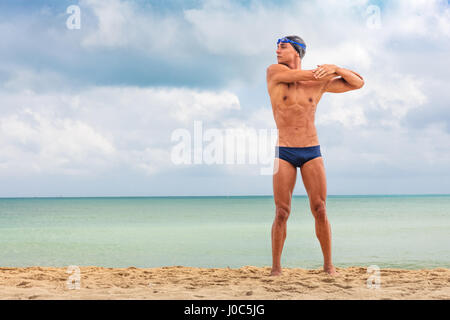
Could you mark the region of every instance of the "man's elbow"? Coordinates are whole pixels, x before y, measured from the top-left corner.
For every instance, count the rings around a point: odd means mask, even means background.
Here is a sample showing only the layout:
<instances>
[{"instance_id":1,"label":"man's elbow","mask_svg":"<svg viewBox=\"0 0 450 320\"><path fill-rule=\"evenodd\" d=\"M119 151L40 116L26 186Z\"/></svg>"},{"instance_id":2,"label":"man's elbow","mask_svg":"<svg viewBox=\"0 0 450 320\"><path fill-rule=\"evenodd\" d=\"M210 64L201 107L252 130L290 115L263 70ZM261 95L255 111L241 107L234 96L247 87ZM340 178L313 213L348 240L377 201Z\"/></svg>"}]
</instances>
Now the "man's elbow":
<instances>
[{"instance_id":1,"label":"man's elbow","mask_svg":"<svg viewBox=\"0 0 450 320\"><path fill-rule=\"evenodd\" d=\"M361 80L358 85L355 86L355 89L361 89L364 85L364 83L365 85L364 80Z\"/></svg>"}]
</instances>

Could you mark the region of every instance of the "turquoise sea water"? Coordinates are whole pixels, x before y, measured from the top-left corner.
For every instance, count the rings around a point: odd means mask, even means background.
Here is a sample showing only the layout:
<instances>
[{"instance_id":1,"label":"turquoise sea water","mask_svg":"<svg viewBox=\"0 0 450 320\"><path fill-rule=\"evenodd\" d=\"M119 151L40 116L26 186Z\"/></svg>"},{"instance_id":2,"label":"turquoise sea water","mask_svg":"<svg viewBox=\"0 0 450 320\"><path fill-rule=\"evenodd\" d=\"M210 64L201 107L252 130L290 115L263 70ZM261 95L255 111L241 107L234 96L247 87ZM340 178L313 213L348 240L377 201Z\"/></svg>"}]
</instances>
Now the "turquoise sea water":
<instances>
[{"instance_id":1,"label":"turquoise sea water","mask_svg":"<svg viewBox=\"0 0 450 320\"><path fill-rule=\"evenodd\" d=\"M274 216L275 207L271 196L249 196L245 197L114 197L92 198L0 198L0 266L45 266L92 265L108 267L153 267L177 265L200 267L225 267L238 268L246 265L271 266L271 227ZM411 195L405 196L327 196L327 213L332 227L334 264L339 267L377 265L381 268L391 267L412 269L442 267L450 268L450 195ZM293 196L291 216L288 221L286 241L282 257L282 267L318 268L323 263L320 245L314 233L314 223L307 196Z\"/></svg>"}]
</instances>

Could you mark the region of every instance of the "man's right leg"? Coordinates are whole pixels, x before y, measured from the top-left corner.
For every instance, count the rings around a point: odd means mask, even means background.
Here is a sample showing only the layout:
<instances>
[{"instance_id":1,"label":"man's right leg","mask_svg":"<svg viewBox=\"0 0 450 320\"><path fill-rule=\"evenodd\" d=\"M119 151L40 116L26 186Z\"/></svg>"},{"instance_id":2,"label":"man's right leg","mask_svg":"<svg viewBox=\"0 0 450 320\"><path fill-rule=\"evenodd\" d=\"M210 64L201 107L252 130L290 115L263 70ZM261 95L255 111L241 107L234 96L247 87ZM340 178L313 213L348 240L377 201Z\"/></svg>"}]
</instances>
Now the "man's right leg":
<instances>
[{"instance_id":1,"label":"man's right leg","mask_svg":"<svg viewBox=\"0 0 450 320\"><path fill-rule=\"evenodd\" d=\"M286 236L287 220L290 214L292 193L295 186L297 172L297 168L287 161L277 158L275 158L275 167L278 165L277 170L274 170L273 180L274 198L276 209L275 218L272 227L272 253L273 261L271 275L277 275L281 274L281 255Z\"/></svg>"}]
</instances>

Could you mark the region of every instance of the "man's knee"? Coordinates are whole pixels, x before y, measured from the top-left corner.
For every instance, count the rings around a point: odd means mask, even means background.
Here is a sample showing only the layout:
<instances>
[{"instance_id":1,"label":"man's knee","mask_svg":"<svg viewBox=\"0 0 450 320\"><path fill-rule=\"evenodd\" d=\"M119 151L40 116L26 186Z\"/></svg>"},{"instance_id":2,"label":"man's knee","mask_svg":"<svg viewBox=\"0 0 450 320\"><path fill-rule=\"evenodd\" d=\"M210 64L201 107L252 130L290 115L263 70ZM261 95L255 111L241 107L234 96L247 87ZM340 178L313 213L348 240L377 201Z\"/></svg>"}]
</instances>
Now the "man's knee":
<instances>
[{"instance_id":1,"label":"man's knee","mask_svg":"<svg viewBox=\"0 0 450 320\"><path fill-rule=\"evenodd\" d=\"M286 223L288 219L290 212L290 207L288 206L277 206L276 209L276 214L275 221L278 223Z\"/></svg>"},{"instance_id":2,"label":"man's knee","mask_svg":"<svg viewBox=\"0 0 450 320\"><path fill-rule=\"evenodd\" d=\"M318 200L311 203L311 207L312 213L315 219L320 222L324 222L327 220L326 209L326 205L325 201L321 200Z\"/></svg>"}]
</instances>

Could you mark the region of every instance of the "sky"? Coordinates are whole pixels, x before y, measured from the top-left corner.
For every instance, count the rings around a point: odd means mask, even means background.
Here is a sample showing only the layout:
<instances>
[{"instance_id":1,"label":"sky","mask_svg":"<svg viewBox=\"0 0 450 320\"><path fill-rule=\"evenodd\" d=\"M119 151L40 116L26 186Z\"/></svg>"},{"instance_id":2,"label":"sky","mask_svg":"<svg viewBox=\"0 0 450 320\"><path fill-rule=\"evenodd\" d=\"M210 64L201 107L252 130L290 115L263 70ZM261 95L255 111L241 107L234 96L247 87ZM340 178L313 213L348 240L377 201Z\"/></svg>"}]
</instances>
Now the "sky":
<instances>
[{"instance_id":1,"label":"sky","mask_svg":"<svg viewBox=\"0 0 450 320\"><path fill-rule=\"evenodd\" d=\"M448 194L450 189L450 93L448 89L450 68L447 58L450 46L450 10L448 1L435 0L393 1L352 0L290 1L243 1L195 0L191 1L97 0L45 1L5 0L0 6L0 197L38 197L273 195L270 157L258 157L257 163L250 162L250 153L273 149L274 143L269 134L276 128L266 84L266 67L276 62L276 39L286 35L300 35L308 45L301 69L314 69L319 64L332 64L358 72L366 80L363 89L341 93L325 93L317 107L315 122L326 171L328 195L385 194ZM257 140L244 140L245 147L238 150L227 142L231 131L258 132ZM245 158L243 163L228 163L223 159L230 149ZM294 195L306 195L299 170ZM68 8L73 5L79 7L79 16Z\"/></svg>"}]
</instances>

